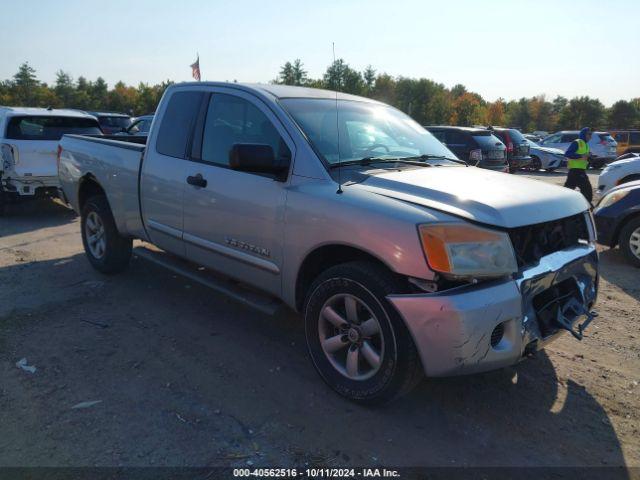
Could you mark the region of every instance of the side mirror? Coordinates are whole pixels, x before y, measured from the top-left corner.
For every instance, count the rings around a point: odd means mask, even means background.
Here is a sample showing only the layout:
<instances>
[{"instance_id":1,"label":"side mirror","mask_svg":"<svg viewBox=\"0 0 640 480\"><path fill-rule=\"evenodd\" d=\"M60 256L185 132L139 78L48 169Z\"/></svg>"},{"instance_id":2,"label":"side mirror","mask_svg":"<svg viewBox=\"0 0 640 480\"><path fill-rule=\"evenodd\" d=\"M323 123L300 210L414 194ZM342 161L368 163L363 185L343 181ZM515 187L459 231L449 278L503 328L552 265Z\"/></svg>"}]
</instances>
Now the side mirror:
<instances>
[{"instance_id":1,"label":"side mirror","mask_svg":"<svg viewBox=\"0 0 640 480\"><path fill-rule=\"evenodd\" d=\"M231 149L229 155L229 165L232 170L254 173L271 174L278 180L282 181L285 180L289 167L289 161L276 159L273 149L270 145L260 144L234 144Z\"/></svg>"}]
</instances>

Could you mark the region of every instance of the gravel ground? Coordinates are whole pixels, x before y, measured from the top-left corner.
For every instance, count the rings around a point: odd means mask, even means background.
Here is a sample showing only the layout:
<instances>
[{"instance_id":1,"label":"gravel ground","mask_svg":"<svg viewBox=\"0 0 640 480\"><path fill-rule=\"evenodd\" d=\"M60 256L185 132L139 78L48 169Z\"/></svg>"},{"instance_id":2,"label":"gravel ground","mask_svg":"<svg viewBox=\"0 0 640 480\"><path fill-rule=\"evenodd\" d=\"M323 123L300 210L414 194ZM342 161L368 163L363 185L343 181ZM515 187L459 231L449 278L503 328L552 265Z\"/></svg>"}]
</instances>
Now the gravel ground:
<instances>
[{"instance_id":1,"label":"gravel ground","mask_svg":"<svg viewBox=\"0 0 640 480\"><path fill-rule=\"evenodd\" d=\"M602 278L598 317L581 343L566 335L537 356L512 368L475 376L424 381L412 394L382 409L361 408L340 398L323 384L307 358L302 325L296 315L284 309L269 318L137 258L124 275L105 277L94 271L83 256L78 219L60 203L40 202L14 208L0 222L0 466L206 466L323 464L328 465L463 465L500 466L617 465L640 466L639 404L640 271L625 264L619 250L602 251ZM563 183L562 173L530 175L544 181ZM34 373L15 366L24 357Z\"/></svg>"}]
</instances>

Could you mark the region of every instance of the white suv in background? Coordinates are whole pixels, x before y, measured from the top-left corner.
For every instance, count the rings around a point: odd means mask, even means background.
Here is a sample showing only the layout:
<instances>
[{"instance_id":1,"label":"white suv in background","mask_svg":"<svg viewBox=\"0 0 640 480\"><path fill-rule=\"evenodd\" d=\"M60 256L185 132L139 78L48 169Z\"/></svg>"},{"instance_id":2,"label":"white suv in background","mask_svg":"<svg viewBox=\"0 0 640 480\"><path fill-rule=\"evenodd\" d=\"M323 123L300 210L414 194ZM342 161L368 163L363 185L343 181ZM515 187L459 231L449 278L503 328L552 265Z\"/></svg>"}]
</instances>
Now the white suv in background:
<instances>
[{"instance_id":1,"label":"white suv in background","mask_svg":"<svg viewBox=\"0 0 640 480\"><path fill-rule=\"evenodd\" d=\"M56 194L59 186L57 167L57 152L59 139L65 134L90 134L101 135L102 131L95 117L78 111L37 108L11 107L0 107L0 209L6 200L39 195Z\"/></svg>"},{"instance_id":2,"label":"white suv in background","mask_svg":"<svg viewBox=\"0 0 640 480\"><path fill-rule=\"evenodd\" d=\"M591 158L590 166L593 168L601 168L608 163L614 160L617 155L616 153L617 143L608 132L600 131L595 131L589 143ZM561 149L565 153L571 143L578 138L579 134L578 130L573 131L562 131L554 133L543 139L540 143L541 146Z\"/></svg>"},{"instance_id":3,"label":"white suv in background","mask_svg":"<svg viewBox=\"0 0 640 480\"><path fill-rule=\"evenodd\" d=\"M619 185L633 181L640 180L640 154L634 153L629 153L624 155L614 162L610 163L601 173L598 179L597 196L603 196L611 189Z\"/></svg>"}]
</instances>

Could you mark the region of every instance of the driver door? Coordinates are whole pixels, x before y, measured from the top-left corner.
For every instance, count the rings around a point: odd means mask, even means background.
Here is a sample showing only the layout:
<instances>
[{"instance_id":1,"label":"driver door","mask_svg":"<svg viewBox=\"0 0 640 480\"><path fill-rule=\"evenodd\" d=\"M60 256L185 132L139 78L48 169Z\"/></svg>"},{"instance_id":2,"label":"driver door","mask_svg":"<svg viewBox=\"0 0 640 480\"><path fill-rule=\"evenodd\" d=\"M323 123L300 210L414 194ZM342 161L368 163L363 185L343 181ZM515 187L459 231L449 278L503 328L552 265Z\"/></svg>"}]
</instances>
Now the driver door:
<instances>
[{"instance_id":1,"label":"driver door","mask_svg":"<svg viewBox=\"0 0 640 480\"><path fill-rule=\"evenodd\" d=\"M188 258L231 277L235 277L278 296L281 288L280 275L283 263L282 247L288 180L279 181L267 175L232 170L229 165L229 151L234 144L268 144L277 156L288 157L289 164L294 150L293 143L275 115L258 99L252 95L238 90L221 88L214 90L209 99L201 131L195 133L194 150L187 163L186 178L199 179L186 185L184 193L184 242Z\"/></svg>"}]
</instances>

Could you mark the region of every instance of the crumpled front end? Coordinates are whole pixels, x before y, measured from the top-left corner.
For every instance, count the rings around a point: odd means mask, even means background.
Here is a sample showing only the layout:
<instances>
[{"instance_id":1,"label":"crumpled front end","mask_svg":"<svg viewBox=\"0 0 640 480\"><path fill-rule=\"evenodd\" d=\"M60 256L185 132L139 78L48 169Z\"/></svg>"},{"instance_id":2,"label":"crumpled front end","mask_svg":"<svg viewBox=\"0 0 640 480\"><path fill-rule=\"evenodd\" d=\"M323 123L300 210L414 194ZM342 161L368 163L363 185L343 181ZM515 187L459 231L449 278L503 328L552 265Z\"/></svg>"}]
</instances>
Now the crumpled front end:
<instances>
[{"instance_id":1,"label":"crumpled front end","mask_svg":"<svg viewBox=\"0 0 640 480\"><path fill-rule=\"evenodd\" d=\"M596 300L598 285L598 256L593 243L582 244L546 255L534 266L524 270L514 279L464 286L441 292L388 296L389 300L402 316L413 337L420 354L426 376L446 376L486 371L515 364L529 353L542 348L564 330L571 329L576 336L581 336L582 331L578 326L587 324L592 318L590 312Z\"/></svg>"}]
</instances>

